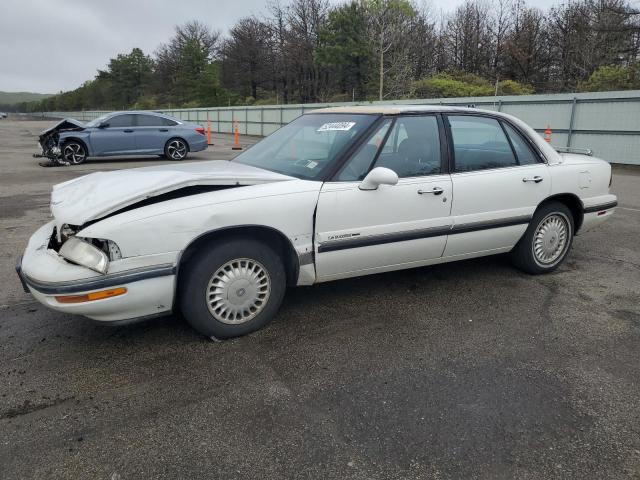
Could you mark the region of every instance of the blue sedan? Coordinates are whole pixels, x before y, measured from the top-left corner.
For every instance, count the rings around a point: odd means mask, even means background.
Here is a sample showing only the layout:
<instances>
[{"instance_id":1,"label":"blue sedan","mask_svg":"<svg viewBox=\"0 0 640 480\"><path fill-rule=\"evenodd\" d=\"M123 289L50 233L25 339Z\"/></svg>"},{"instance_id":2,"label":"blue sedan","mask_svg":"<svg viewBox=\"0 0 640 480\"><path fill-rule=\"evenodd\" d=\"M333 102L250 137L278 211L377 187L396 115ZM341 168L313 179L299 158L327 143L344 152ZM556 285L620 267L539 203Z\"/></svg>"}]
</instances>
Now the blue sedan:
<instances>
[{"instance_id":1,"label":"blue sedan","mask_svg":"<svg viewBox=\"0 0 640 480\"><path fill-rule=\"evenodd\" d=\"M208 144L204 129L199 125L154 112L112 112L85 124L67 118L41 134L40 141L44 156L63 164L74 165L82 163L89 157L96 157L130 155L160 155L172 160L183 160L189 153L205 150Z\"/></svg>"}]
</instances>

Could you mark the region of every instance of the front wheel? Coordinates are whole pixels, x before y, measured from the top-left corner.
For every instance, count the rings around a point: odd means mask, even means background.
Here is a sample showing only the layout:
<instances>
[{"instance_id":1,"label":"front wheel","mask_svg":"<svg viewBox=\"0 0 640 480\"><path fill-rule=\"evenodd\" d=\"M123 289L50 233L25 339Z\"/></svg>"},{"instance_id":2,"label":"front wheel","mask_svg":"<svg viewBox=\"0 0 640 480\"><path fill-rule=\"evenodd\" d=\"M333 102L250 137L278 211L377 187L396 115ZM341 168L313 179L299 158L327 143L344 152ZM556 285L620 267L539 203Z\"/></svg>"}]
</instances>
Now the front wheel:
<instances>
[{"instance_id":1,"label":"front wheel","mask_svg":"<svg viewBox=\"0 0 640 480\"><path fill-rule=\"evenodd\" d=\"M512 260L517 267L531 274L540 274L552 272L564 261L571 247L575 228L572 214L566 206L559 202L551 202L540 207L535 213L525 233L512 252Z\"/></svg>"},{"instance_id":2,"label":"front wheel","mask_svg":"<svg viewBox=\"0 0 640 480\"><path fill-rule=\"evenodd\" d=\"M69 141L63 145L61 154L63 161L71 165L77 165L82 163L86 160L87 156L87 152L85 147L82 143L75 141Z\"/></svg>"},{"instance_id":3,"label":"front wheel","mask_svg":"<svg viewBox=\"0 0 640 480\"><path fill-rule=\"evenodd\" d=\"M282 301L286 286L285 270L279 255L266 244L247 239L236 238L224 241L215 248L197 253L188 263L179 285L179 303L184 317L194 329L206 336L221 339L239 336L258 330L271 321L277 312Z\"/></svg>"},{"instance_id":4,"label":"front wheel","mask_svg":"<svg viewBox=\"0 0 640 480\"><path fill-rule=\"evenodd\" d=\"M175 138L168 141L165 146L164 153L166 157L172 160L179 161L183 160L187 156L188 152L188 146L184 140L177 138Z\"/></svg>"}]
</instances>

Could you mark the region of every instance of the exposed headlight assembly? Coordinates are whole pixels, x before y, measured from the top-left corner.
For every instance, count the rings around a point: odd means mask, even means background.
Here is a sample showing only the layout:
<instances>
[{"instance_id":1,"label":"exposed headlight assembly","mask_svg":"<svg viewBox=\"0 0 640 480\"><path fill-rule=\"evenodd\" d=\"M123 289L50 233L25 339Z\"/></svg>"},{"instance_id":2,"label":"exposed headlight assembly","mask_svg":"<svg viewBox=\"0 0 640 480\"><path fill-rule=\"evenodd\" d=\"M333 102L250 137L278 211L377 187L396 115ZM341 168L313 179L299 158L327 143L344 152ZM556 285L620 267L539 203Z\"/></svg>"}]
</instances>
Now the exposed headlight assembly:
<instances>
[{"instance_id":1,"label":"exposed headlight assembly","mask_svg":"<svg viewBox=\"0 0 640 480\"><path fill-rule=\"evenodd\" d=\"M103 274L107 272L109 261L107 254L95 246L87 242L76 237L70 237L60 248L59 253L62 257L71 262L88 268Z\"/></svg>"}]
</instances>

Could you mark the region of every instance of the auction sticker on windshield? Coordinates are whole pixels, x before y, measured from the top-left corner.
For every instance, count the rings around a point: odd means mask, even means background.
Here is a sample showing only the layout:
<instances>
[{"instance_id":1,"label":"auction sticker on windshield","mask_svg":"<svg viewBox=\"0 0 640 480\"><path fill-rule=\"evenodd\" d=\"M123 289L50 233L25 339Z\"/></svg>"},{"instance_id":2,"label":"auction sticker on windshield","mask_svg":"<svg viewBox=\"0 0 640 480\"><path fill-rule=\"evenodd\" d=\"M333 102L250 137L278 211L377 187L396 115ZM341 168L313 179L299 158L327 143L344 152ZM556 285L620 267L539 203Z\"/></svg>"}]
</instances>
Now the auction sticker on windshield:
<instances>
[{"instance_id":1,"label":"auction sticker on windshield","mask_svg":"<svg viewBox=\"0 0 640 480\"><path fill-rule=\"evenodd\" d=\"M331 123L325 123L316 131L320 132L327 131L348 131L357 123L353 122L333 122Z\"/></svg>"}]
</instances>

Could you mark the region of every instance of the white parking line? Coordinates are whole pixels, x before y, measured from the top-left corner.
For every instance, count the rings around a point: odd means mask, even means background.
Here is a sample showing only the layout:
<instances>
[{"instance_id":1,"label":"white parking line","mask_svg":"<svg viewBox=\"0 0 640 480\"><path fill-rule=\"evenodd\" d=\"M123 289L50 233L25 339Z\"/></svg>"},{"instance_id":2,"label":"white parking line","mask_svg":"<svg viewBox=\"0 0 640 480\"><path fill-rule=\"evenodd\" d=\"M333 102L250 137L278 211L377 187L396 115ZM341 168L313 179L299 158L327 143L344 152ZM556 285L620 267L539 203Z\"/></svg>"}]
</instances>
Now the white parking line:
<instances>
[{"instance_id":1,"label":"white parking line","mask_svg":"<svg viewBox=\"0 0 640 480\"><path fill-rule=\"evenodd\" d=\"M627 210L631 211L640 212L640 209L637 209L625 207L616 207L623 210Z\"/></svg>"}]
</instances>

